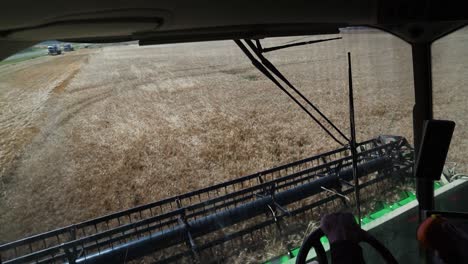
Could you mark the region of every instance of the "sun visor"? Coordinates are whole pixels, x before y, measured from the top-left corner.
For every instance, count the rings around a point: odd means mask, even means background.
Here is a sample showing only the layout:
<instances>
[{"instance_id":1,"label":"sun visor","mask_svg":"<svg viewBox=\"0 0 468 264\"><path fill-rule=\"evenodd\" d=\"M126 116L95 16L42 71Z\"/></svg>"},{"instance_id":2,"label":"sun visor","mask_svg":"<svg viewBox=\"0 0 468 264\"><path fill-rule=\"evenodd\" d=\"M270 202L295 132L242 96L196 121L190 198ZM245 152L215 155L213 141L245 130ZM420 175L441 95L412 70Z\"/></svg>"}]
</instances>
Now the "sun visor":
<instances>
[{"instance_id":1,"label":"sun visor","mask_svg":"<svg viewBox=\"0 0 468 264\"><path fill-rule=\"evenodd\" d=\"M139 11L137 10L121 10L114 11L80 14L76 14L49 19L41 25L4 32L4 38L17 41L37 41L53 39L60 40L93 40L122 39L129 39L133 35L137 33L153 32L162 25L167 18L167 13L159 11L153 12L146 10Z\"/></svg>"}]
</instances>

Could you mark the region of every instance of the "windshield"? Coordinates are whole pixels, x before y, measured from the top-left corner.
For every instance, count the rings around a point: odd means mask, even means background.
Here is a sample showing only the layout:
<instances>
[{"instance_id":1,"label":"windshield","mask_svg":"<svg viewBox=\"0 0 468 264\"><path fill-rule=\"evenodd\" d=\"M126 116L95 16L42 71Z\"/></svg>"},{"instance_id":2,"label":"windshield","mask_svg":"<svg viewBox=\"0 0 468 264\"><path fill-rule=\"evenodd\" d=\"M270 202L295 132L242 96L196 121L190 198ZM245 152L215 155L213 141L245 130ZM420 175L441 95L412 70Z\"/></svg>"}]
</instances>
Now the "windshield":
<instances>
[{"instance_id":1,"label":"windshield","mask_svg":"<svg viewBox=\"0 0 468 264\"><path fill-rule=\"evenodd\" d=\"M337 211L351 211L369 228L376 228L376 219L407 203L414 202L412 109L414 103L411 46L391 34L369 28L344 28L338 35L305 36L261 39L262 48L333 38L337 39L265 52L265 56L304 97L300 96L283 83L290 93L318 119L318 124L267 77L254 67L249 59L233 41L220 41L138 47L138 43L98 44L75 43L71 51L52 54L46 50L72 46L54 41L42 43L0 62L1 138L1 189L0 243L7 243L21 238L54 230L19 246L1 246L2 258L7 260L62 244L60 250L53 249L27 260L50 258L63 261L117 255L131 243L157 245L148 253L143 245L139 250L145 257L127 257L142 262L192 261L196 259L234 263L287 262L295 256L304 236L319 226L320 216ZM348 51L351 57L355 112L359 187L359 199L357 204L350 146L350 128ZM340 138L341 144L329 136L320 124ZM340 136L325 119L330 120L345 136ZM384 234L377 233L377 238L386 239ZM313 107L319 109L324 115L317 114Z\"/></svg>"}]
</instances>

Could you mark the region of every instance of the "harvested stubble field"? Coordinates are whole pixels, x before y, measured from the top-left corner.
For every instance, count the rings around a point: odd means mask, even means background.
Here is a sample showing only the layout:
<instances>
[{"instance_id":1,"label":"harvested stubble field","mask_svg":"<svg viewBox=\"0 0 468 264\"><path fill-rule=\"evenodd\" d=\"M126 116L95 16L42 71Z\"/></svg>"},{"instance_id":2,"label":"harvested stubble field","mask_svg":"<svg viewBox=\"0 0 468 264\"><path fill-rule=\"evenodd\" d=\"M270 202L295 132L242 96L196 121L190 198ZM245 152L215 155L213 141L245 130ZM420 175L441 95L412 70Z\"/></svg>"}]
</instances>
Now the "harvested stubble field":
<instances>
[{"instance_id":1,"label":"harvested stubble field","mask_svg":"<svg viewBox=\"0 0 468 264\"><path fill-rule=\"evenodd\" d=\"M251 65L232 41L140 47L133 44L78 51L55 57L44 57L0 67L0 212L0 242L4 242L199 188L333 149L339 147L290 100ZM378 31L344 31L342 40L281 50L267 55L290 80L348 135L347 66L346 52L352 52L358 141L382 134L402 135L412 142L411 116L413 101L411 46L392 36ZM466 114L468 67L468 30L462 30L434 45L434 95L436 117L452 118L459 123L449 159L459 164L459 168L466 168L465 148L468 144ZM314 37L279 38L265 41L264 46L284 43L299 39L318 39Z\"/></svg>"}]
</instances>

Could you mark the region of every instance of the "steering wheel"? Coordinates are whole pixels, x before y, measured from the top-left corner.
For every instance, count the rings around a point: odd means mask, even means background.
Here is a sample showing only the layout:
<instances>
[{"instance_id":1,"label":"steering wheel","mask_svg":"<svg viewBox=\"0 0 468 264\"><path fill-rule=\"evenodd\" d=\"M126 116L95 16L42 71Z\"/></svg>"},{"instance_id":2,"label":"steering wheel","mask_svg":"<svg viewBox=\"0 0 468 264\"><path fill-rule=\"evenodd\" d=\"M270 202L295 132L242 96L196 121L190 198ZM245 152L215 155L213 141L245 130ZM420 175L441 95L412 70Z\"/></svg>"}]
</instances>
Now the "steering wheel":
<instances>
[{"instance_id":1,"label":"steering wheel","mask_svg":"<svg viewBox=\"0 0 468 264\"><path fill-rule=\"evenodd\" d=\"M307 256L312 246L315 250L319 264L326 264L328 263L326 254L323 246L320 241L320 237L324 236L324 232L319 228L310 234L303 242L301 246L298 254L296 258L296 264L305 264L306 262ZM366 242L379 252L381 256L385 259L386 263L391 264L396 264L398 263L395 258L387 248L380 242L372 236L366 231L362 230L363 233L361 241Z\"/></svg>"}]
</instances>

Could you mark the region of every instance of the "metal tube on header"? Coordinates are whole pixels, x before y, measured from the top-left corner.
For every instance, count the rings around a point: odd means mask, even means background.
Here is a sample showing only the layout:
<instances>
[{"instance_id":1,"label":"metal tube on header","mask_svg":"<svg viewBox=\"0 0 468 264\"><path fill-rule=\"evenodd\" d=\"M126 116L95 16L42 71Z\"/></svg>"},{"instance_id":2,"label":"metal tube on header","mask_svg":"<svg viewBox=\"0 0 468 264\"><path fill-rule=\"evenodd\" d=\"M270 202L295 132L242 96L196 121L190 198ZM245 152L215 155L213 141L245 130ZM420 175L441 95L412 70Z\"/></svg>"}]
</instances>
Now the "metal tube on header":
<instances>
[{"instance_id":1,"label":"metal tube on header","mask_svg":"<svg viewBox=\"0 0 468 264\"><path fill-rule=\"evenodd\" d=\"M352 158L352 165L355 195L357 212L358 216L358 222L361 226L361 215L360 202L359 187L359 183L357 165L357 161L356 138L355 125L354 102L353 92L352 77L351 54L352 53L348 52L348 65L349 101L349 106L350 128L351 137L350 142L350 146Z\"/></svg>"}]
</instances>

